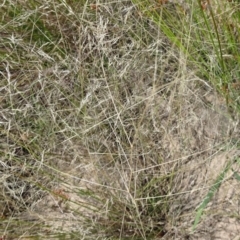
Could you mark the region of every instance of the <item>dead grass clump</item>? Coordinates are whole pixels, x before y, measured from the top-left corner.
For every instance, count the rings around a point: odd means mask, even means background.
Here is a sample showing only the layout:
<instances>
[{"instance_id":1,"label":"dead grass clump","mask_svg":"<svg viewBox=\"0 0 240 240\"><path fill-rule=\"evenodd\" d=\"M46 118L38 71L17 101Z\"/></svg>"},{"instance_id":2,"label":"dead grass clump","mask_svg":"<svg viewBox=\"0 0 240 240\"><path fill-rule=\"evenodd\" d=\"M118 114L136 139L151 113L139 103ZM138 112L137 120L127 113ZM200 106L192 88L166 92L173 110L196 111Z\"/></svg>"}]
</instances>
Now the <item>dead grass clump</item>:
<instances>
[{"instance_id":1,"label":"dead grass clump","mask_svg":"<svg viewBox=\"0 0 240 240\"><path fill-rule=\"evenodd\" d=\"M212 180L205 177L213 167L210 161L227 146L232 150L237 144L237 123L232 120L223 101L219 101L216 93L206 81L196 76L194 68L189 68L186 56L174 47L154 22L129 1L106 1L94 3L83 1L55 1L29 2L30 1L5 2L1 11L3 12L1 31L5 33L0 43L1 101L0 119L2 140L0 165L1 179L0 207L2 220L1 234L10 238L51 238L87 239L106 238L154 239L187 236L190 232L194 210L208 190ZM17 231L15 226L21 226L21 231Z\"/></svg>"}]
</instances>

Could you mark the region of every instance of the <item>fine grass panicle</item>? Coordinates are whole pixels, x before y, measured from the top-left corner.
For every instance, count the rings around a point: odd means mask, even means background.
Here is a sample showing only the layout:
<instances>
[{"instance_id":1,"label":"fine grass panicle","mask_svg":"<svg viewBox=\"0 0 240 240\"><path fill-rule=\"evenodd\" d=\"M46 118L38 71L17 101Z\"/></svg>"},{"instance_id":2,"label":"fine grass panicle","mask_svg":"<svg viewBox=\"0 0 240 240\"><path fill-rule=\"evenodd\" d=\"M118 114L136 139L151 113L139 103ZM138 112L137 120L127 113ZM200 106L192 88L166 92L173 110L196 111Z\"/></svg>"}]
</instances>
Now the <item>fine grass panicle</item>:
<instances>
[{"instance_id":1,"label":"fine grass panicle","mask_svg":"<svg viewBox=\"0 0 240 240\"><path fill-rule=\"evenodd\" d=\"M239 1L233 1L184 1L116 0L82 1L60 0L44 1L6 0L1 4L0 45L0 203L0 239L190 239L216 237L221 226L213 232L204 225L209 221L216 222L214 217L228 221L237 221L237 185L239 181L238 167L239 137L239 88L240 70ZM227 215L223 203L227 201L231 202Z\"/></svg>"}]
</instances>

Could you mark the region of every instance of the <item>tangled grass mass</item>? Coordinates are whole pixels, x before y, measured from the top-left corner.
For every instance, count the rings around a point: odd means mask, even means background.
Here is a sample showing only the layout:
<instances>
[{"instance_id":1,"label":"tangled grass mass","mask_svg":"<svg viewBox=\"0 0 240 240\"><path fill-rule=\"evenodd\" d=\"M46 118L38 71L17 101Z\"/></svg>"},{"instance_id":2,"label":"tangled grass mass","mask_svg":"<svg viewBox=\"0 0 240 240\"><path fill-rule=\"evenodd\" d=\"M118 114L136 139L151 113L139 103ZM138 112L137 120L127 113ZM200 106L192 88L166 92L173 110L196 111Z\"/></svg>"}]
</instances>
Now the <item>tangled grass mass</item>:
<instances>
[{"instance_id":1,"label":"tangled grass mass","mask_svg":"<svg viewBox=\"0 0 240 240\"><path fill-rule=\"evenodd\" d=\"M158 1L152 0L99 0L95 1L69 0L36 1L28 0L5 0L1 3L0 46L0 235L0 240L25 239L134 239L240 239L239 206L240 157L239 126L240 98L240 4L238 0L177 1L171 0Z\"/></svg>"}]
</instances>

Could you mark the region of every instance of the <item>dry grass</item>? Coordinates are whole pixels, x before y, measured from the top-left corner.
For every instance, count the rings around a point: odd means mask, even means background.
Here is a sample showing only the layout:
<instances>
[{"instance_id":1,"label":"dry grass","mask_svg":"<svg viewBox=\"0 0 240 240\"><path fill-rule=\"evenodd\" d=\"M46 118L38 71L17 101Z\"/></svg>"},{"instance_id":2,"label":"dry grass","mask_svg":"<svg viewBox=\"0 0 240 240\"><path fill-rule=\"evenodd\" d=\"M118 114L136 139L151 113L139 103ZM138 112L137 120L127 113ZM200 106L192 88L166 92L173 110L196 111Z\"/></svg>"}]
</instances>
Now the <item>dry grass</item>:
<instances>
[{"instance_id":1,"label":"dry grass","mask_svg":"<svg viewBox=\"0 0 240 240\"><path fill-rule=\"evenodd\" d=\"M68 1L58 0L37 2L20 0L13 2L6 0L1 7L0 46L0 128L1 132L0 163L0 238L5 239L166 239L195 239L200 236L207 239L215 234L203 224L196 232L192 233L195 211L227 163L232 160L232 173L237 174L238 168L239 142L238 115L229 112L223 87L213 81L217 74L210 73L211 78L206 79L206 69L199 59L192 60L183 48L192 54L194 47L190 34L173 44L166 31L166 27L159 25L155 18L149 18L149 12L129 1ZM171 12L178 12L177 18L186 14L182 7L173 5L163 16L168 17ZM218 219L225 215L220 198L216 198L213 205L219 212ZM239 219L236 207L237 199L231 197L232 205L228 212ZM210 206L204 220L209 221L214 215ZM237 79L239 72L235 64L231 74ZM222 159L220 168L216 171L217 159ZM233 178L231 174L224 177L224 183ZM232 186L237 190L237 178ZM224 97L216 92L221 89ZM235 94L229 101L236 101ZM154 9L159 15L162 9ZM175 22L169 22L172 29Z\"/></svg>"}]
</instances>

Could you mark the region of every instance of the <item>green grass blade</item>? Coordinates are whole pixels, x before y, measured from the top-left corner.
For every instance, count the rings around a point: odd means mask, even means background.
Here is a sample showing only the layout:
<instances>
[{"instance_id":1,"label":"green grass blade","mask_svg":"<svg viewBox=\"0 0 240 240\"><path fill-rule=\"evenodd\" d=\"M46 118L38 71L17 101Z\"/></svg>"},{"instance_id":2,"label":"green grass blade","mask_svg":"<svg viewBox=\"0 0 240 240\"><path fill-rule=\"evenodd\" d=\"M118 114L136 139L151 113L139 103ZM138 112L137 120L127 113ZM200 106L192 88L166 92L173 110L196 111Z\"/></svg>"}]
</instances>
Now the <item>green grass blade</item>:
<instances>
[{"instance_id":1,"label":"green grass blade","mask_svg":"<svg viewBox=\"0 0 240 240\"><path fill-rule=\"evenodd\" d=\"M224 179L225 175L228 171L230 169L231 163L232 162L228 162L227 166L225 168L222 172L217 178L215 182L211 187L206 197L203 201L198 208L197 212L193 226L193 231L195 230L200 220L204 210L209 202L210 202L212 198L216 192L220 187Z\"/></svg>"},{"instance_id":2,"label":"green grass blade","mask_svg":"<svg viewBox=\"0 0 240 240\"><path fill-rule=\"evenodd\" d=\"M240 181L240 175L235 171L233 170L235 169L232 169L234 178L239 181ZM239 165L240 163L240 159L238 158L237 157L236 161Z\"/></svg>"},{"instance_id":3,"label":"green grass blade","mask_svg":"<svg viewBox=\"0 0 240 240\"><path fill-rule=\"evenodd\" d=\"M240 181L240 175L236 172L234 172L233 176L239 181Z\"/></svg>"}]
</instances>

